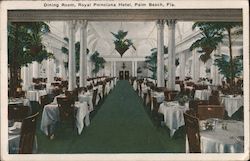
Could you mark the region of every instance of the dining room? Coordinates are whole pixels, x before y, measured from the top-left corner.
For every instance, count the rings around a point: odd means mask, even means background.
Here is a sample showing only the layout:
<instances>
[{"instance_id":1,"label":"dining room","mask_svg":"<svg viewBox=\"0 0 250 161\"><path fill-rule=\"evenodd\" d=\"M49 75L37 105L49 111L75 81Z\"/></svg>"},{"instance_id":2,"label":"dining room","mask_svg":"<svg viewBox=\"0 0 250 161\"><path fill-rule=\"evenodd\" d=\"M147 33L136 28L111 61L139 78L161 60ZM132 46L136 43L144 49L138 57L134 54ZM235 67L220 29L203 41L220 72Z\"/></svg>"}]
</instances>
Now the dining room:
<instances>
[{"instance_id":1,"label":"dining room","mask_svg":"<svg viewBox=\"0 0 250 161\"><path fill-rule=\"evenodd\" d=\"M248 150L248 99L248 76L246 62L248 57L244 47L242 13L236 9L232 9L230 13L239 16L231 17L223 10L217 9L213 12L204 9L188 11L189 10L152 10L153 15L142 10L137 11L133 10L94 10L90 11L84 10L68 10L62 13L55 10L48 12L44 10L18 10L8 11L8 21L7 26L9 31L6 35L8 40L8 50L5 55L7 70L5 84L1 90L8 96L0 96L6 100L1 113L1 123L5 123L2 131L8 140L0 140L7 144L2 145L8 156L15 157L24 154L31 154L36 156L67 154L85 155L100 154L113 154L170 155L181 157L185 154L190 156L204 154L210 156L222 154L229 155L239 154L243 156ZM208 18L205 13L215 15ZM95 14L98 18L91 16L91 12ZM71 15L69 21L66 15ZM175 13L177 17L170 17Z\"/></svg>"}]
</instances>

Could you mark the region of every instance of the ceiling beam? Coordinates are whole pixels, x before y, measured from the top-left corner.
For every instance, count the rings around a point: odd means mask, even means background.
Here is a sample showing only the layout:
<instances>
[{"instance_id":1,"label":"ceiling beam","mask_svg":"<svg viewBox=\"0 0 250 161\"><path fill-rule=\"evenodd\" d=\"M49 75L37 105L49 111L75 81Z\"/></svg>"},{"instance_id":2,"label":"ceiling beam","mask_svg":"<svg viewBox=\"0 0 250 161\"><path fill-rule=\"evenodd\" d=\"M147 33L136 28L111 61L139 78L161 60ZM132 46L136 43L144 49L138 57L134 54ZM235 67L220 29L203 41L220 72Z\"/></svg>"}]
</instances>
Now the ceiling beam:
<instances>
[{"instance_id":1,"label":"ceiling beam","mask_svg":"<svg viewBox=\"0 0 250 161\"><path fill-rule=\"evenodd\" d=\"M242 21L242 9L139 9L141 10L129 9L125 10L119 9L111 9L107 10L103 9L93 10L8 10L8 21L20 21L18 22L26 21L55 21L76 20L80 20L85 19L91 21L122 21L120 20L129 21L153 21L159 19L173 19L185 21Z\"/></svg>"}]
</instances>

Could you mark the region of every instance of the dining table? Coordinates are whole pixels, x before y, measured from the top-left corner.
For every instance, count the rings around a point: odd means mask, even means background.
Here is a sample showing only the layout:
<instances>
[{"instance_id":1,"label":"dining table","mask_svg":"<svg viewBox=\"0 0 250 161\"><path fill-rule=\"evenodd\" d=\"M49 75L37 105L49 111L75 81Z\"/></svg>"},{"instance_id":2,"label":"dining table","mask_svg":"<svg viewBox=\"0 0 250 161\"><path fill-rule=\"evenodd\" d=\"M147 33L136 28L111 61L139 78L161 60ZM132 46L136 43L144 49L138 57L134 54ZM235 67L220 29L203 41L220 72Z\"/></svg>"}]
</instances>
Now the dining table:
<instances>
[{"instance_id":1,"label":"dining table","mask_svg":"<svg viewBox=\"0 0 250 161\"><path fill-rule=\"evenodd\" d=\"M78 97L79 102L82 103L87 102L88 106L89 106L89 110L90 112L94 110L92 99L93 97L93 92L88 91L83 94L79 94Z\"/></svg>"},{"instance_id":2,"label":"dining table","mask_svg":"<svg viewBox=\"0 0 250 161\"><path fill-rule=\"evenodd\" d=\"M57 101L58 96L59 97L67 97L63 94L60 94L54 98L53 102L49 104L44 106L43 112L42 114L41 125L40 127L41 131L48 135L48 128L51 126L55 127L55 124L59 121L60 121L59 113L59 109ZM78 100L76 103L75 101L76 113L76 125L78 132L79 136L81 134L84 127L84 125L89 126L90 125L89 114L90 113L89 108L87 101L79 102Z\"/></svg>"},{"instance_id":3,"label":"dining table","mask_svg":"<svg viewBox=\"0 0 250 161\"><path fill-rule=\"evenodd\" d=\"M200 142L201 152L204 153L243 153L244 151L244 124L242 121L230 120L224 120L216 118L210 118L206 120L201 120L199 121L200 127ZM186 138L186 152L189 152L188 142ZM210 128L206 128L205 124L211 124Z\"/></svg>"},{"instance_id":4,"label":"dining table","mask_svg":"<svg viewBox=\"0 0 250 161\"><path fill-rule=\"evenodd\" d=\"M241 95L233 96L235 95L222 95L224 96L220 96L221 104L223 104L225 106L225 110L227 111L229 117L231 117L238 109L244 105L244 103L243 96Z\"/></svg>"},{"instance_id":5,"label":"dining table","mask_svg":"<svg viewBox=\"0 0 250 161\"><path fill-rule=\"evenodd\" d=\"M45 90L28 90L26 94L26 98L27 98L31 101L36 101L40 103L40 97L43 96L47 94L47 91Z\"/></svg>"},{"instance_id":6,"label":"dining table","mask_svg":"<svg viewBox=\"0 0 250 161\"><path fill-rule=\"evenodd\" d=\"M180 127L185 125L183 113L189 109L188 104L189 103L183 104L185 105L181 105L177 102L179 101L172 101L168 102L164 101L164 102L160 104L158 112L163 114L164 116L164 122L166 126L170 129L170 137L174 137L173 136L176 130L178 130Z\"/></svg>"},{"instance_id":7,"label":"dining table","mask_svg":"<svg viewBox=\"0 0 250 161\"><path fill-rule=\"evenodd\" d=\"M198 98L200 100L209 100L209 96L211 95L211 90L204 89L206 90L195 90L195 93L194 98Z\"/></svg>"},{"instance_id":8,"label":"dining table","mask_svg":"<svg viewBox=\"0 0 250 161\"><path fill-rule=\"evenodd\" d=\"M32 113L32 109L31 104L29 99L25 98L9 98L8 101L8 105L11 106L13 105L17 108L24 108L25 105L28 109L28 113L27 113L28 115Z\"/></svg>"}]
</instances>

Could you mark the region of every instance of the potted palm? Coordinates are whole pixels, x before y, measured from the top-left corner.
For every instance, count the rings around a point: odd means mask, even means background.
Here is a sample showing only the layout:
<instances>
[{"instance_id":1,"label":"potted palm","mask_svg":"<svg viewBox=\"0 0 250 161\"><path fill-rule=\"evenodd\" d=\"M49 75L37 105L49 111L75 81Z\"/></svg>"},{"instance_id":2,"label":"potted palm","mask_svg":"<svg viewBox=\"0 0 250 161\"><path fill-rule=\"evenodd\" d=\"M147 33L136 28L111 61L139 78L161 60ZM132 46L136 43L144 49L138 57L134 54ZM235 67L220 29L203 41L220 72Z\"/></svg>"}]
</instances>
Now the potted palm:
<instances>
[{"instance_id":1,"label":"potted palm","mask_svg":"<svg viewBox=\"0 0 250 161\"><path fill-rule=\"evenodd\" d=\"M126 37L128 33L127 31L120 30L116 33L111 32L112 34L115 38L114 42L115 46L115 48L121 56L122 57L123 55L129 48L131 45L136 51L136 49L133 44L131 40L126 38L124 37Z\"/></svg>"}]
</instances>

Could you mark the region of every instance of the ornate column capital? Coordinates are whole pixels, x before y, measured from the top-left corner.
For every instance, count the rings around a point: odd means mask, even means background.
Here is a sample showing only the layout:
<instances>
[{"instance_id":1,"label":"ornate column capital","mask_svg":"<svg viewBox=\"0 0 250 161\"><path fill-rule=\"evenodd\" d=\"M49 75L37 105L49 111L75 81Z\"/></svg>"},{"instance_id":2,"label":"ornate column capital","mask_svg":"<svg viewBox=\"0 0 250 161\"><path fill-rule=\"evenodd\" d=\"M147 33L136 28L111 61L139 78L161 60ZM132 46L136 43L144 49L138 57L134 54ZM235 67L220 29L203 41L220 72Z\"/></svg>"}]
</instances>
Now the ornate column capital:
<instances>
[{"instance_id":1,"label":"ornate column capital","mask_svg":"<svg viewBox=\"0 0 250 161\"><path fill-rule=\"evenodd\" d=\"M72 21L67 21L67 24L69 29L74 31L75 32L77 28L77 21L75 20L70 20Z\"/></svg>"},{"instance_id":2,"label":"ornate column capital","mask_svg":"<svg viewBox=\"0 0 250 161\"><path fill-rule=\"evenodd\" d=\"M163 29L164 27L164 20L160 19L156 21L156 25L158 29Z\"/></svg>"},{"instance_id":3,"label":"ornate column capital","mask_svg":"<svg viewBox=\"0 0 250 161\"><path fill-rule=\"evenodd\" d=\"M175 25L177 21L174 19L168 19L170 20L166 20L166 24L170 27L174 26Z\"/></svg>"},{"instance_id":4,"label":"ornate column capital","mask_svg":"<svg viewBox=\"0 0 250 161\"><path fill-rule=\"evenodd\" d=\"M80 28L86 28L88 24L88 21L86 20L80 20L78 21Z\"/></svg>"}]
</instances>

